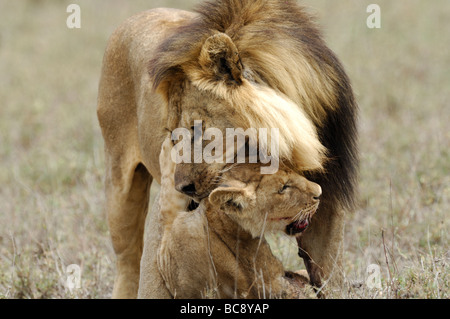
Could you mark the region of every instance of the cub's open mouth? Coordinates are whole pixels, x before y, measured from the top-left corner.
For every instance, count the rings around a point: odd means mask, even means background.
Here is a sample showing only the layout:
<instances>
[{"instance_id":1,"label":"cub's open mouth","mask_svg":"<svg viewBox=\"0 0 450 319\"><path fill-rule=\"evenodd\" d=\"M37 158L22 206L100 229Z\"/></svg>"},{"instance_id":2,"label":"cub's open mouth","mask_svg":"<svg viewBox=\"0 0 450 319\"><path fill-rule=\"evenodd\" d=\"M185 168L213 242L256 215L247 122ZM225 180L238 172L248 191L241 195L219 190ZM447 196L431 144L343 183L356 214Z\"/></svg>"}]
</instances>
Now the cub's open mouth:
<instances>
[{"instance_id":1,"label":"cub's open mouth","mask_svg":"<svg viewBox=\"0 0 450 319\"><path fill-rule=\"evenodd\" d=\"M307 229L309 225L309 222L308 217L307 219L301 220L296 221L286 226L286 233L289 235L296 235L303 232L303 231Z\"/></svg>"}]
</instances>

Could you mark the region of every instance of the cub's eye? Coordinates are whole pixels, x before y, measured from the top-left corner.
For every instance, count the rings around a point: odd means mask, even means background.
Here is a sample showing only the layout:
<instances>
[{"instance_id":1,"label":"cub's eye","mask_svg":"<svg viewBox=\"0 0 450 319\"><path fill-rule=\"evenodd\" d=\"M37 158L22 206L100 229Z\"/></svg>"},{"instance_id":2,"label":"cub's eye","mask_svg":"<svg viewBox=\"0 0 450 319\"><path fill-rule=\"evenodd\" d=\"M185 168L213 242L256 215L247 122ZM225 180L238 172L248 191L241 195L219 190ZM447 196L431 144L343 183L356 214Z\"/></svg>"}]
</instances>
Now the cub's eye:
<instances>
[{"instance_id":1,"label":"cub's eye","mask_svg":"<svg viewBox=\"0 0 450 319\"><path fill-rule=\"evenodd\" d=\"M283 194L284 193L286 189L290 187L290 185L286 184L285 184L281 187L283 188L280 188L278 192L279 194Z\"/></svg>"}]
</instances>

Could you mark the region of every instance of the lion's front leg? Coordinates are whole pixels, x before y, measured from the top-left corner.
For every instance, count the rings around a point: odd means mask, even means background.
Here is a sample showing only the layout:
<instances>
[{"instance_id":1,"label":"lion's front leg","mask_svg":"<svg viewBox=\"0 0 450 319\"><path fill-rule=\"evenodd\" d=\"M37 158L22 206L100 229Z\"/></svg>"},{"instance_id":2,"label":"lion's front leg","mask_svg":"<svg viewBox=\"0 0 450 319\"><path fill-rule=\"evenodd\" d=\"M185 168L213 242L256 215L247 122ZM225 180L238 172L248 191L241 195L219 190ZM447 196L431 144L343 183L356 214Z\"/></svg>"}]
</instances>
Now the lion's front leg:
<instances>
[{"instance_id":1,"label":"lion's front leg","mask_svg":"<svg viewBox=\"0 0 450 319\"><path fill-rule=\"evenodd\" d=\"M129 170L124 169L118 172L118 167L113 165L107 175L106 182L106 205L108 221L113 247L117 257L116 265L117 269L112 297L115 298L136 298L138 290L139 281L140 263L143 247L143 239L145 220L148 209L150 187L152 178L142 164L137 164L133 167L129 167Z\"/></svg>"},{"instance_id":2,"label":"lion's front leg","mask_svg":"<svg viewBox=\"0 0 450 319\"><path fill-rule=\"evenodd\" d=\"M303 258L310 278L310 283L314 286L318 288L325 284L328 286L338 286L342 281L342 254L344 219L345 217L344 211L336 210L324 204L319 209L313 218L310 227L297 240L299 248L299 256Z\"/></svg>"}]
</instances>

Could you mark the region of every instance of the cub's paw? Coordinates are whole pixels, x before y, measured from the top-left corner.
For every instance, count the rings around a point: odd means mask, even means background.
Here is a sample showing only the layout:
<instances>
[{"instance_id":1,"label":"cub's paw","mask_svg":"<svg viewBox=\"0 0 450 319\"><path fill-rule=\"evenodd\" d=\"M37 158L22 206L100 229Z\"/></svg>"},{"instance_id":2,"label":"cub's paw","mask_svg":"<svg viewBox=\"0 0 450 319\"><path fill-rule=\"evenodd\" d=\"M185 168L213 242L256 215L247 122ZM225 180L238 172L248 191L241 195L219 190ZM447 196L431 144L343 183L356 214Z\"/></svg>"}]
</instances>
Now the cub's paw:
<instances>
[{"instance_id":1,"label":"cub's paw","mask_svg":"<svg viewBox=\"0 0 450 319\"><path fill-rule=\"evenodd\" d=\"M159 159L160 165L161 175L164 176L168 177L169 176L173 178L173 175L175 171L175 167L176 165L174 161L172 160L171 155L171 151L173 147L173 144L170 138L171 137L167 137L162 144L161 151Z\"/></svg>"}]
</instances>

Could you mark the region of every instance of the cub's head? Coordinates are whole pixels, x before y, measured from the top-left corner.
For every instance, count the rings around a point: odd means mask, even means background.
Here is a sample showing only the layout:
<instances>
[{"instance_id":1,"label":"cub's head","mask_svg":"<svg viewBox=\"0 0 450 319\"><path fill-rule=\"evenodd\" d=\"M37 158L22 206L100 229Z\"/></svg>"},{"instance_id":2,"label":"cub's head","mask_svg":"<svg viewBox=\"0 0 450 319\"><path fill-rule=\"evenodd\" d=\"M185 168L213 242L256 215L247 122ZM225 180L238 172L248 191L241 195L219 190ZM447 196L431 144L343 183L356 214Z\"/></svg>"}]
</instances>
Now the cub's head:
<instances>
[{"instance_id":1,"label":"cub's head","mask_svg":"<svg viewBox=\"0 0 450 319\"><path fill-rule=\"evenodd\" d=\"M284 231L290 235L297 235L306 229L312 216L317 210L321 193L321 187L317 184L308 180L304 177L287 169L280 169L276 174L264 175L260 173L260 164L243 164L235 166L223 174L219 186L209 194L209 203L216 209L226 214L254 237L260 236L267 231Z\"/></svg>"}]
</instances>

